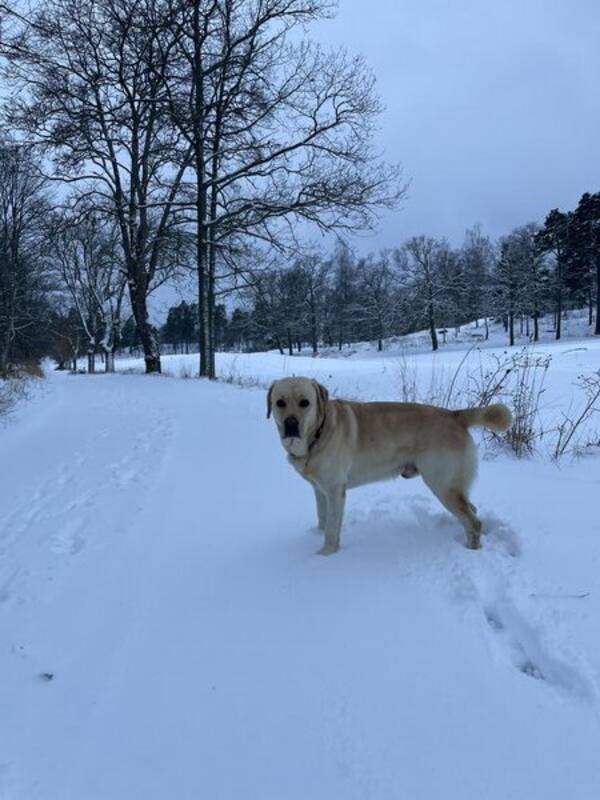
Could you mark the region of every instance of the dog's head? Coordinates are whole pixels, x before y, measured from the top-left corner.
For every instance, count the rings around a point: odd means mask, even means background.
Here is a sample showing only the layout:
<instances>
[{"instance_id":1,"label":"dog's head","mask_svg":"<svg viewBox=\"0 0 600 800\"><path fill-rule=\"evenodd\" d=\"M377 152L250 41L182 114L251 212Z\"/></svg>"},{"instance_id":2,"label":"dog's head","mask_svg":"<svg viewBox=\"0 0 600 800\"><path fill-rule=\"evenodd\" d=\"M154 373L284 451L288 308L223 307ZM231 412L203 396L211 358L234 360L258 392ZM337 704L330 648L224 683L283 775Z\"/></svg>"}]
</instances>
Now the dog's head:
<instances>
[{"instance_id":1,"label":"dog's head","mask_svg":"<svg viewBox=\"0 0 600 800\"><path fill-rule=\"evenodd\" d=\"M313 435L317 430L325 417L328 392L326 388L313 379L301 378L286 378L275 382L270 386L267 396L267 418L273 414L284 448L292 455L301 457L306 455Z\"/></svg>"}]
</instances>

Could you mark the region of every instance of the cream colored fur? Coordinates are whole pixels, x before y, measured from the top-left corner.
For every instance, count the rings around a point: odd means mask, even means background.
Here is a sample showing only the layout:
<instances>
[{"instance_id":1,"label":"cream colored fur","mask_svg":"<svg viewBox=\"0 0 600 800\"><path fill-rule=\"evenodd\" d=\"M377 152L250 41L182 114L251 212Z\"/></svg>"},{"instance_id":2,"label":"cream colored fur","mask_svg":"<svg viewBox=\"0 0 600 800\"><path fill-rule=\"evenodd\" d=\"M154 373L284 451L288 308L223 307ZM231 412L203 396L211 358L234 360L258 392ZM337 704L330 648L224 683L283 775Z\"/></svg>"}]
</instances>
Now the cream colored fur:
<instances>
[{"instance_id":1,"label":"cream colored fur","mask_svg":"<svg viewBox=\"0 0 600 800\"><path fill-rule=\"evenodd\" d=\"M324 544L319 553L327 555L339 550L346 490L368 483L402 476L408 478L420 475L436 497L461 523L466 531L468 548L475 549L480 546L481 523L469 498L469 491L477 470L476 448L467 428L482 425L499 433L512 425L512 414L506 406L499 404L487 407L453 411L428 405L384 402L363 403L329 399L327 389L310 378L286 378L272 383L267 395L267 416L273 415L290 464L314 487L319 527L325 534ZM297 436L286 436L285 420L291 417L298 421Z\"/></svg>"}]
</instances>

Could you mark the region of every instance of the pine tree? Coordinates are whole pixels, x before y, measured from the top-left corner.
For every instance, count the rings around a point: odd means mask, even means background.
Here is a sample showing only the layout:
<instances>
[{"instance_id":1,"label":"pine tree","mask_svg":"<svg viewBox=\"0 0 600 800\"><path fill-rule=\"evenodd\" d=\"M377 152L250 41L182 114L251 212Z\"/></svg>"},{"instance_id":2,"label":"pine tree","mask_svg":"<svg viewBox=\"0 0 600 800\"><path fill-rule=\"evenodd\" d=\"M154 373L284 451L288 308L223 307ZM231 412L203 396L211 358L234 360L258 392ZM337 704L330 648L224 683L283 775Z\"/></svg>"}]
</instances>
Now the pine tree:
<instances>
[{"instance_id":1,"label":"pine tree","mask_svg":"<svg viewBox=\"0 0 600 800\"><path fill-rule=\"evenodd\" d=\"M558 341L561 337L565 280L568 262L570 227L572 220L572 213L562 213L557 209L552 209L546 217L542 230L537 234L536 239L540 252L553 255L555 260L555 267L553 279L553 289L555 306L556 326L555 337Z\"/></svg>"},{"instance_id":2,"label":"pine tree","mask_svg":"<svg viewBox=\"0 0 600 800\"><path fill-rule=\"evenodd\" d=\"M600 192L592 194L588 193L583 194L575 211L573 223L574 234L577 239L579 248L582 254L582 259L587 266L587 274L589 282L589 297L590 319L591 324L592 302L595 281L595 302L596 306L595 335L600 335Z\"/></svg>"}]
</instances>

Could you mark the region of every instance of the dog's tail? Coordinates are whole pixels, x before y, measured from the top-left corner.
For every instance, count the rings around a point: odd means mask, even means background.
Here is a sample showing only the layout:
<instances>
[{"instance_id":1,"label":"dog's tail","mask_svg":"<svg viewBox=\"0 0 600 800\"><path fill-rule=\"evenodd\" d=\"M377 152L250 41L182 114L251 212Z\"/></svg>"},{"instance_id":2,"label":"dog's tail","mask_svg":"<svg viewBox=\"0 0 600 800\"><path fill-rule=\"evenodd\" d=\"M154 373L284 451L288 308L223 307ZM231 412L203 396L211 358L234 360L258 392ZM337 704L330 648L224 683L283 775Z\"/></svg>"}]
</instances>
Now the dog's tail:
<instances>
[{"instance_id":1,"label":"dog's tail","mask_svg":"<svg viewBox=\"0 0 600 800\"><path fill-rule=\"evenodd\" d=\"M486 428L498 433L506 431L513 424L513 416L510 410L503 404L496 404L485 407L465 409L455 412L460 420L467 428L477 426Z\"/></svg>"}]
</instances>

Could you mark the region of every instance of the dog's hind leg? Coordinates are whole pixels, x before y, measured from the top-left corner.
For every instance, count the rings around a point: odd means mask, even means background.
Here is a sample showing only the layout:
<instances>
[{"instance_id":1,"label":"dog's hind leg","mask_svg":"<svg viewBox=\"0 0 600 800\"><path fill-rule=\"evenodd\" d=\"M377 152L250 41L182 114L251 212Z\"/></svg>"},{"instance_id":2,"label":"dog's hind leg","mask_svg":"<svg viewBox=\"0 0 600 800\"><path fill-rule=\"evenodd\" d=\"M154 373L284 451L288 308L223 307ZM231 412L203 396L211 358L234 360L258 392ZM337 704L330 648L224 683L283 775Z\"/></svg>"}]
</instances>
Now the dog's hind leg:
<instances>
[{"instance_id":1,"label":"dog's hind leg","mask_svg":"<svg viewBox=\"0 0 600 800\"><path fill-rule=\"evenodd\" d=\"M482 529L482 524L476 513L476 507L469 501L469 489L474 476L476 467L474 445L469 444L462 452L454 452L443 457L433 458L419 465L423 480L448 511L458 519L465 529L468 549L476 549L480 548L480 537Z\"/></svg>"},{"instance_id":2,"label":"dog's hind leg","mask_svg":"<svg viewBox=\"0 0 600 800\"><path fill-rule=\"evenodd\" d=\"M480 537L482 529L482 523L473 511L473 507L464 494L464 493L456 489L449 489L441 501L456 518L462 523L466 533L467 541L467 547L470 549L479 549L480 545Z\"/></svg>"},{"instance_id":3,"label":"dog's hind leg","mask_svg":"<svg viewBox=\"0 0 600 800\"><path fill-rule=\"evenodd\" d=\"M466 546L470 549L479 549L480 545L480 537L482 529L482 523L476 515L474 511L474 507L469 501L465 493L460 489L450 487L442 489L439 487L431 485L423 475L426 484L427 484L432 491L448 511L454 515L463 526L465 530L467 539Z\"/></svg>"}]
</instances>

